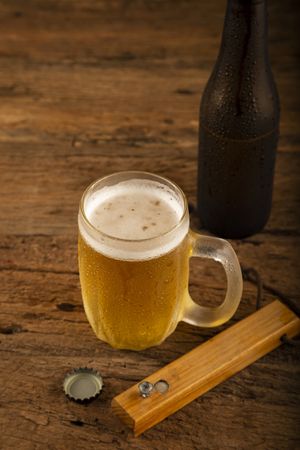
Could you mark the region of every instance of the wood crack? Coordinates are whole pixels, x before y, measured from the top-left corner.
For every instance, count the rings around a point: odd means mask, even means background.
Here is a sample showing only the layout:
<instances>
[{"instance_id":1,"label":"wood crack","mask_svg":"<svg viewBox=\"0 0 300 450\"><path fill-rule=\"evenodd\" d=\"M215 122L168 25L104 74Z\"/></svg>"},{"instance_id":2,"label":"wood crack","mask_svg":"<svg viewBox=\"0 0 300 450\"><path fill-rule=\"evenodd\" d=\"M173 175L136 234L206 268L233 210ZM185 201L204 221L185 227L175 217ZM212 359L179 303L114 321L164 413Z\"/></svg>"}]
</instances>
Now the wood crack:
<instances>
[{"instance_id":1,"label":"wood crack","mask_svg":"<svg viewBox=\"0 0 300 450\"><path fill-rule=\"evenodd\" d=\"M18 272L37 273L48 273L62 275L79 275L79 271L63 271L52 269L46 269L40 268L42 269L24 268L20 268L12 266L13 267L2 267L4 266L0 267L0 271L11 271Z\"/></svg>"}]
</instances>

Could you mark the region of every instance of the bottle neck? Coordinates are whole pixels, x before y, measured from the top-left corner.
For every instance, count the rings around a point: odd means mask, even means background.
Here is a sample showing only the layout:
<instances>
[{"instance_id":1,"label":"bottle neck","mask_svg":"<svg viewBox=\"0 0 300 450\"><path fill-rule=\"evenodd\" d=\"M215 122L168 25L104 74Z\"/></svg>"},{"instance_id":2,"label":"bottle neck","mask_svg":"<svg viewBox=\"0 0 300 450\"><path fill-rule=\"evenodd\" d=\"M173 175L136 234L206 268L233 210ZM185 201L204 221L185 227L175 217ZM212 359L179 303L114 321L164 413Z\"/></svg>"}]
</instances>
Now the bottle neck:
<instances>
[{"instance_id":1,"label":"bottle neck","mask_svg":"<svg viewBox=\"0 0 300 450\"><path fill-rule=\"evenodd\" d=\"M257 63L264 64L268 62L267 35L267 15L266 0L228 0L221 46L218 61L222 60L228 64L233 61L235 68L240 61L240 65Z\"/></svg>"},{"instance_id":2,"label":"bottle neck","mask_svg":"<svg viewBox=\"0 0 300 450\"><path fill-rule=\"evenodd\" d=\"M224 26L222 42L218 58L203 94L200 111L201 123L208 129L219 136L225 136L235 139L250 139L262 136L278 128L279 110L277 91L274 82L267 52L267 17L265 0L229 0Z\"/></svg>"}]
</instances>

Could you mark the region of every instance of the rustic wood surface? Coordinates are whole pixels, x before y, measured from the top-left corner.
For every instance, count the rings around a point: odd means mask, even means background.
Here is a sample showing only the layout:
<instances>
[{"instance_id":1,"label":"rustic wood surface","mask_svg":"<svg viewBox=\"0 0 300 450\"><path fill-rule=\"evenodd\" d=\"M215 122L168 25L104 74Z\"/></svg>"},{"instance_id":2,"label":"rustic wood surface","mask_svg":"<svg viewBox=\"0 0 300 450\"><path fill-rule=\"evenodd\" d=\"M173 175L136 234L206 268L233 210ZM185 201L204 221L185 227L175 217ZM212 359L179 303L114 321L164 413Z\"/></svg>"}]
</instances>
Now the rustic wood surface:
<instances>
[{"instance_id":1,"label":"rustic wood surface","mask_svg":"<svg viewBox=\"0 0 300 450\"><path fill-rule=\"evenodd\" d=\"M299 353L296 347L284 345L188 405L138 438L111 413L110 402L114 396L216 334L219 330L200 330L182 322L162 346L141 352L116 351L96 339L85 317L81 300L76 256L77 208L82 191L92 180L117 170L140 169L160 173L179 183L191 202L195 202L198 112L200 97L217 55L225 8L225 0L207 2L172 0L0 0L0 168L1 172L0 259L0 445L0 449L148 449L295 449L300 447L298 407L300 396L297 374L299 370ZM271 61L281 97L282 116L272 215L264 231L248 239L232 242L243 266L257 269L265 283L264 304L276 298L298 302L300 297L299 268L299 125L299 77L297 28L299 20L296 1L274 0L269 4ZM86 407L67 401L62 391L62 379L70 368L87 365L103 373L105 388L100 398ZM225 277L221 268L209 261L191 261L191 293L211 305L223 296ZM222 330L254 311L256 286L246 280L241 305L236 315Z\"/></svg>"},{"instance_id":2,"label":"rustic wood surface","mask_svg":"<svg viewBox=\"0 0 300 450\"><path fill-rule=\"evenodd\" d=\"M148 376L146 381L152 383L154 387L152 394L145 398L141 398L139 391L139 382L112 399L112 410L127 424L133 429L136 437L173 413L246 367L282 344L282 337L290 339L300 334L300 318L295 314L279 300L275 300L239 321L170 363ZM165 379L170 386L163 394L160 390L155 389L156 383Z\"/></svg>"}]
</instances>

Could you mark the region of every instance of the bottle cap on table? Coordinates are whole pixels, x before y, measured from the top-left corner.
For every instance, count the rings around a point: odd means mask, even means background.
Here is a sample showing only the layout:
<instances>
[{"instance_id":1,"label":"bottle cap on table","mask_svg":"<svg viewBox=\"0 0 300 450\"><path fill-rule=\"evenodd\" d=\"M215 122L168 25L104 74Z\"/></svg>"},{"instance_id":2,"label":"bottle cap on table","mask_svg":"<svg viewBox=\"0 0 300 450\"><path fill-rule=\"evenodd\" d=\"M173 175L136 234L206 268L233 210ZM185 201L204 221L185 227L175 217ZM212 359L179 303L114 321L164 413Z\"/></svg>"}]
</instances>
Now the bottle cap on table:
<instances>
[{"instance_id":1,"label":"bottle cap on table","mask_svg":"<svg viewBox=\"0 0 300 450\"><path fill-rule=\"evenodd\" d=\"M68 373L65 377L63 384L64 392L68 398L79 403L87 403L93 400L98 397L102 390L103 386L103 381L102 377L99 372L91 368L84 367L86 368L77 368Z\"/></svg>"}]
</instances>

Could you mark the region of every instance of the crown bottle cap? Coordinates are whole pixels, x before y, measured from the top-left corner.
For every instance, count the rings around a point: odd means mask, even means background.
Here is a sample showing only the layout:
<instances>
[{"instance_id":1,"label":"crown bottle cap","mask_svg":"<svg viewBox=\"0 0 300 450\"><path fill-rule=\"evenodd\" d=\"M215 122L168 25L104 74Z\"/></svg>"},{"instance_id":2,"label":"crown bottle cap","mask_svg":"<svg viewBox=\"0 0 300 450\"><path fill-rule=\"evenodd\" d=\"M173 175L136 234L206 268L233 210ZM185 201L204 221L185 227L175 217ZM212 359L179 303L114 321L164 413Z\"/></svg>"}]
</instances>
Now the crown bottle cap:
<instances>
[{"instance_id":1,"label":"crown bottle cap","mask_svg":"<svg viewBox=\"0 0 300 450\"><path fill-rule=\"evenodd\" d=\"M86 368L77 368L68 373L65 377L63 384L64 392L68 398L79 403L87 403L93 400L98 397L102 390L103 386L103 380L100 374L95 369L84 367Z\"/></svg>"}]
</instances>

